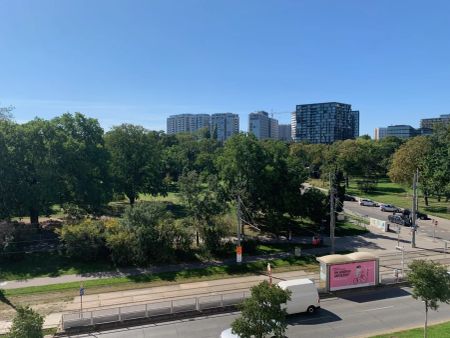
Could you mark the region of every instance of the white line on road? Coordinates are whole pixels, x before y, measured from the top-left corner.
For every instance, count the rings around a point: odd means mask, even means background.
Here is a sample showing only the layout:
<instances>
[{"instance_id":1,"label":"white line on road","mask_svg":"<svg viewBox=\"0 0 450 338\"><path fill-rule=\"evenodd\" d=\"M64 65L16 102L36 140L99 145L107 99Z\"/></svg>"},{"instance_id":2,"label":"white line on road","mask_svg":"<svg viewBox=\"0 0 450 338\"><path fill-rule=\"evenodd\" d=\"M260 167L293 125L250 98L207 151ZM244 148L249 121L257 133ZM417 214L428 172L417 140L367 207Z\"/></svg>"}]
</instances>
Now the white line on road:
<instances>
[{"instance_id":1,"label":"white line on road","mask_svg":"<svg viewBox=\"0 0 450 338\"><path fill-rule=\"evenodd\" d=\"M393 305L389 306L388 306L376 308L371 309L363 310L363 312L367 312L379 310L390 308L392 308L395 306Z\"/></svg>"}]
</instances>

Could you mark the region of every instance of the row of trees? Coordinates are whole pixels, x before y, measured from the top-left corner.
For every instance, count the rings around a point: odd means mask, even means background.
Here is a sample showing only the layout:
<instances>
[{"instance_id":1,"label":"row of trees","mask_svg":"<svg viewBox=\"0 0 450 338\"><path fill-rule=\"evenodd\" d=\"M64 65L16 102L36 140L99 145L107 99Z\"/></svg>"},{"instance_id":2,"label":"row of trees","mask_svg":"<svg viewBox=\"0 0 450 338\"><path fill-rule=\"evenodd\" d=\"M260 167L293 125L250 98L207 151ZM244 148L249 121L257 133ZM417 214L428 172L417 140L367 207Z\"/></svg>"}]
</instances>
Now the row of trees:
<instances>
[{"instance_id":1,"label":"row of trees","mask_svg":"<svg viewBox=\"0 0 450 338\"><path fill-rule=\"evenodd\" d=\"M65 114L50 120L36 119L23 124L15 123L8 114L3 112L0 124L0 219L18 215L29 215L33 223L38 222L38 215L50 214L52 205L57 204L69 209L73 206L95 213L101 212L103 206L114 198L126 196L132 206L141 193L165 195L175 182L183 191L192 223L209 223L208 217L221 212L225 202L235 200L239 195L251 218L262 218L276 228L284 216L312 216L321 210L326 210L326 199L316 192L302 195L298 187L309 177L327 177L327 173L340 172L347 183L349 177L358 177L361 190L371 190L379 178L388 175L395 182L410 185L415 168L420 168L421 186L425 196L449 197L450 193L450 129L440 128L430 137L416 137L406 142L390 137L376 142L367 137L337 142L331 145L295 143L291 144L269 140L259 141L251 135L239 134L222 144L213 138L206 130L195 134L167 135L161 132L149 131L140 126L125 124L113 128L105 134L97 120L78 114Z\"/></svg>"}]
</instances>

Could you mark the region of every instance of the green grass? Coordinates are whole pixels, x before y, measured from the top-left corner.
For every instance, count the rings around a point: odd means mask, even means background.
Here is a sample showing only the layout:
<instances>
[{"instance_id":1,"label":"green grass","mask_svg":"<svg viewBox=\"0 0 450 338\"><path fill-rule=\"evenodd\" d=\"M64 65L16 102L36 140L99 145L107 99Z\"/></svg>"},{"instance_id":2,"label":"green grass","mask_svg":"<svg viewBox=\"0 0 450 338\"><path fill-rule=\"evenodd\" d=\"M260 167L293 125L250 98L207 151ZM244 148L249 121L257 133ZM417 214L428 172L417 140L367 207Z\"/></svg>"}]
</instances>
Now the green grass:
<instances>
[{"instance_id":1,"label":"green grass","mask_svg":"<svg viewBox=\"0 0 450 338\"><path fill-rule=\"evenodd\" d=\"M383 335L378 335L370 338L419 338L423 337L424 332L423 328L417 328L409 330L401 331ZM427 332L429 338L441 338L450 337L450 322L446 322L440 324L429 326Z\"/></svg>"},{"instance_id":2,"label":"green grass","mask_svg":"<svg viewBox=\"0 0 450 338\"><path fill-rule=\"evenodd\" d=\"M355 236L364 234L370 231L361 226L357 224L347 221L337 221L336 226L336 230L335 232L336 236Z\"/></svg>"},{"instance_id":3,"label":"green grass","mask_svg":"<svg viewBox=\"0 0 450 338\"><path fill-rule=\"evenodd\" d=\"M58 254L57 252L47 252L45 253L35 253L25 254L23 259L12 261L4 259L0 262L0 280L19 280L40 277L55 277L70 274L78 274L102 271L110 271L116 269L112 263L94 260L90 262L80 262Z\"/></svg>"},{"instance_id":4,"label":"green grass","mask_svg":"<svg viewBox=\"0 0 450 338\"><path fill-rule=\"evenodd\" d=\"M110 289L119 286L123 289L141 287L148 287L170 283L183 283L201 280L208 280L219 279L244 275L252 275L261 273L266 271L267 265L269 261L275 271L287 271L300 268L307 270L317 270L318 264L313 256L304 256L300 257L290 257L281 259L265 260L250 263L216 266L199 269L192 269L173 272L168 272L152 274L145 274L134 276L106 278L86 281L82 283L86 289L96 289L103 288L102 292L112 290L104 290L104 288ZM80 282L68 282L70 283L53 284L41 286L3 290L3 296L6 297L51 292L57 292L69 290L73 291L79 289Z\"/></svg>"},{"instance_id":5,"label":"green grass","mask_svg":"<svg viewBox=\"0 0 450 338\"><path fill-rule=\"evenodd\" d=\"M54 336L57 332L58 329L56 328L47 328L42 330L42 333L45 337L45 335L49 335ZM5 338L9 336L6 334L0 334L0 337L2 338L4 337Z\"/></svg>"}]
</instances>

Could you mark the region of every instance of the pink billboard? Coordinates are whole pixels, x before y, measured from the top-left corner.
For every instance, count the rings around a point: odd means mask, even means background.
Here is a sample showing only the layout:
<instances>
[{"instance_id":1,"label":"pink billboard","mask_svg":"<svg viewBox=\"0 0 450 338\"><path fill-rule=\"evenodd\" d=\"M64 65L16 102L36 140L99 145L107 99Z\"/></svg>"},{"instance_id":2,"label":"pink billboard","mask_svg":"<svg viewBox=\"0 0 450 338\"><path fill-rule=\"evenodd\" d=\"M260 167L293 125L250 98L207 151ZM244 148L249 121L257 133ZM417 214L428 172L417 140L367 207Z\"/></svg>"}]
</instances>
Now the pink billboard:
<instances>
[{"instance_id":1,"label":"pink billboard","mask_svg":"<svg viewBox=\"0 0 450 338\"><path fill-rule=\"evenodd\" d=\"M375 279L376 261L364 261L366 262L361 262L337 264L330 265L329 280L330 291L375 285L376 283Z\"/></svg>"}]
</instances>

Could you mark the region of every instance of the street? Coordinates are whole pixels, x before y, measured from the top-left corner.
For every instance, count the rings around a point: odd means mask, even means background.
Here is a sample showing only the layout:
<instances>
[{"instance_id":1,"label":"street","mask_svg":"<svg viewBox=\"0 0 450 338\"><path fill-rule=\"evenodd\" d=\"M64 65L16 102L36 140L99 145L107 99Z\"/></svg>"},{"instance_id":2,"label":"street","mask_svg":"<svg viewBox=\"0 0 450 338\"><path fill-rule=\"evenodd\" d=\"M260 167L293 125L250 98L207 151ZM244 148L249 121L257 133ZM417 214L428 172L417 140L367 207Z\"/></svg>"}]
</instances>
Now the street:
<instances>
[{"instance_id":1,"label":"street","mask_svg":"<svg viewBox=\"0 0 450 338\"><path fill-rule=\"evenodd\" d=\"M321 301L322 309L315 315L300 314L289 317L289 323L287 337L317 337L324 338L347 337L365 337L382 332L399 330L423 325L424 313L424 307L422 301L414 300L410 295L410 288L385 288L371 291L356 291L340 298L329 298ZM162 338L166 337L183 338L219 338L221 331L229 327L231 323L239 314L231 313L198 318L119 329L102 332L94 332L87 334L68 336L83 338L91 337L116 338L134 337L139 338L157 337ZM438 311L429 311L429 323L450 320L450 305L441 305Z\"/></svg>"},{"instance_id":2,"label":"street","mask_svg":"<svg viewBox=\"0 0 450 338\"><path fill-rule=\"evenodd\" d=\"M393 213L388 212L384 212L380 211L379 207L373 207L361 206L356 202L350 202L346 201L343 208L352 212L360 214L360 215L375 218L382 220L388 221L388 216ZM436 239L450 240L450 220L440 218L437 226L435 231ZM419 230L418 234L421 235L421 234L433 238L433 229L434 227L431 220L418 220ZM431 215L430 218L434 218ZM449 247L450 250L450 244Z\"/></svg>"}]
</instances>

